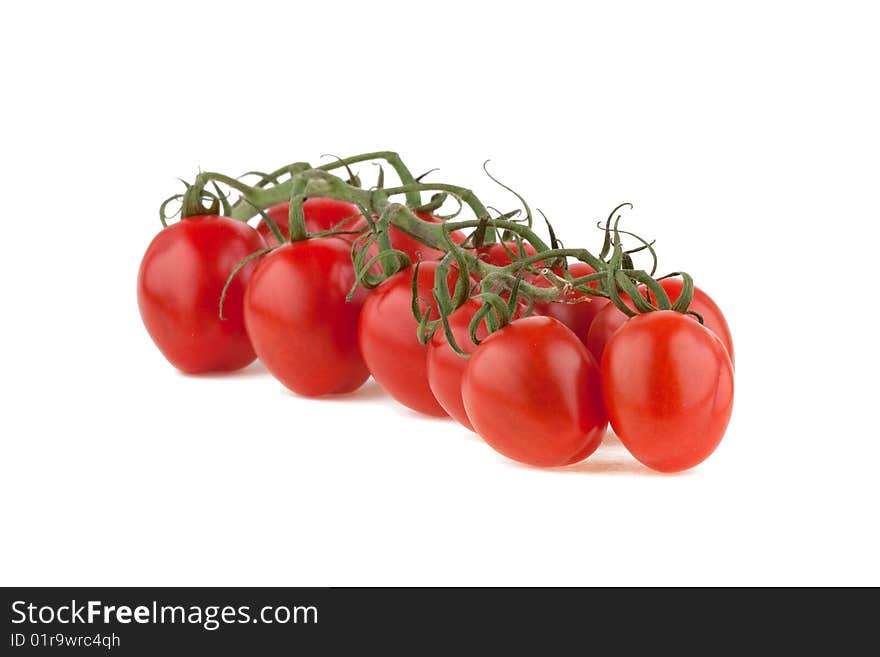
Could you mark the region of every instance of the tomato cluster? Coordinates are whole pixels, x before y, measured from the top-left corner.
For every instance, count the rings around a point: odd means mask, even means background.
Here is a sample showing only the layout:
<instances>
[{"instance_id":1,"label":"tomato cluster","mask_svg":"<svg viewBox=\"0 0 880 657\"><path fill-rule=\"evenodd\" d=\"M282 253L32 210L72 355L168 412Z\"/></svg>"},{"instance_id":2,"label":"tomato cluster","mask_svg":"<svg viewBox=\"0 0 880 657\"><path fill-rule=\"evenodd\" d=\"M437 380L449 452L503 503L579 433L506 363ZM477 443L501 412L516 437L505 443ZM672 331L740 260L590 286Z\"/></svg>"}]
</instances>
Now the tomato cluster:
<instances>
[{"instance_id":1,"label":"tomato cluster","mask_svg":"<svg viewBox=\"0 0 880 657\"><path fill-rule=\"evenodd\" d=\"M393 154L384 154L404 183L392 193L407 195L407 204L392 204L379 190L362 190L320 169L290 169L288 181L250 187L221 174L202 174L183 196L182 219L163 229L147 248L138 276L138 301L145 327L162 353L176 368L191 373L236 370L259 358L274 377L298 395L315 396L353 392L371 376L393 399L416 412L453 418L507 457L532 466L565 466L588 458L599 446L609 424L636 459L653 469L669 473L693 467L712 454L725 432L733 404L733 344L728 324L715 302L684 275L656 280L633 265L620 246L618 229L606 227L606 245L598 258L585 250L560 248L552 231L549 247L528 226L489 217L470 191L448 185L436 186L474 207L477 220L452 222L415 203L422 188ZM243 194L235 206L204 187L219 180ZM245 221L257 212L262 215L255 229Z\"/></svg>"}]
</instances>

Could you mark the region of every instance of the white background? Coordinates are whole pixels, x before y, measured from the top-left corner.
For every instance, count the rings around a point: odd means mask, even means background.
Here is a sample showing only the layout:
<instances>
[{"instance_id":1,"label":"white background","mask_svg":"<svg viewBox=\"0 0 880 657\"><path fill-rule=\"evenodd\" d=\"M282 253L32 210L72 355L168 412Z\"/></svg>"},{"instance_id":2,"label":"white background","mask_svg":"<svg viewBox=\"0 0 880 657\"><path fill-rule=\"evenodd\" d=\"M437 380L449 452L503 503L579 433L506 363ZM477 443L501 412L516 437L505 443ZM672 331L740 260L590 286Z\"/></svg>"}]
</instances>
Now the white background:
<instances>
[{"instance_id":1,"label":"white background","mask_svg":"<svg viewBox=\"0 0 880 657\"><path fill-rule=\"evenodd\" d=\"M0 583L8 585L304 585L879 584L877 383L878 119L876 18L870 4L739 2L724 10L702 3L614 3L613 8L587 10L572 2L144 3L6 3L0 11L3 88L0 157L3 203L0 512ZM231 172L378 149L398 149L416 172L441 167L432 179L466 183L495 205L511 208L516 201L485 178L479 164L492 157L494 172L548 213L567 243L598 247L600 235L590 226L621 201L633 201L628 226L658 239L662 270L685 269L723 306L737 346L737 398L729 431L718 451L698 469L675 477L650 474L611 439L587 462L564 470L542 471L511 464L452 422L421 418L387 400L372 382L351 398L309 402L287 393L257 365L235 376L189 378L176 373L158 354L140 323L134 292L138 260L158 228L157 205L200 168Z\"/></svg>"}]
</instances>

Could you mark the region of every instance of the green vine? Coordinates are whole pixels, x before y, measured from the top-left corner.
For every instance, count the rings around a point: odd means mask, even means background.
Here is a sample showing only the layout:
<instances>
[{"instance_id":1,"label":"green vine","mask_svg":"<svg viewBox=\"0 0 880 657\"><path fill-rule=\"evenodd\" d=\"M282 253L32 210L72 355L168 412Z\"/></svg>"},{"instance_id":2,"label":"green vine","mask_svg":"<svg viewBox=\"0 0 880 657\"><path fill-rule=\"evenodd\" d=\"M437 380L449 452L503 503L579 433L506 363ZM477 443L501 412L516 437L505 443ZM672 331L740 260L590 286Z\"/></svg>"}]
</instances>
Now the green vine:
<instances>
[{"instance_id":1,"label":"green vine","mask_svg":"<svg viewBox=\"0 0 880 657\"><path fill-rule=\"evenodd\" d=\"M447 183L427 183L415 178L399 156L389 150L336 159L318 167L299 161L270 172L251 171L237 178L216 172L200 172L182 193L173 195L161 203L159 214L164 227L175 215L167 211L173 203L180 202L180 218L219 213L244 222L259 215L281 244L286 240L264 210L282 202L289 202L289 241L294 241L342 233L356 235L351 247L356 280L355 287L373 288L411 264L406 254L393 248L389 232L392 226L426 246L446 253L436 270L432 295L440 316L432 319L422 307L428 300L418 299L414 277L413 314L417 321L419 340L428 340L435 330L442 327L452 348L461 355L467 355L454 341L447 317L471 298L482 304L469 325L470 339L479 345L478 328L483 323L490 334L513 320L519 305L525 305L527 315L537 302L577 302L590 297L607 298L627 316L660 310L688 313L693 293L693 279L682 271L655 279L658 259L653 243L619 227L622 208L633 207L627 202L614 208L602 226L603 240L598 256L585 248L565 248L542 212L549 235L549 244L532 227L533 212L523 196L492 176L484 162L484 170L491 179L514 195L523 207L493 217L488 207L471 189ZM306 230L303 202L313 196L343 201L356 205L366 221L364 228L349 231L351 218L322 233L310 235ZM380 163L379 185L365 190L350 166L379 160L396 172L400 185L385 188L384 170ZM512 263L498 267L480 257L483 246L500 240ZM684 286L673 304L659 281L670 276L680 276ZM596 273L572 278L567 267L568 258L585 262ZM646 251L652 260L650 272L633 267L632 255ZM451 198L459 208L450 216L437 214L445 202ZM446 281L453 265L460 274L454 290L450 292ZM270 251L264 249L241 262L230 277L230 281L244 265ZM454 231L470 231L465 243L457 244L451 237ZM625 251L622 236L636 239L638 246ZM232 204L221 186L240 195ZM429 214L439 220L435 223L419 218L416 213ZM465 206L474 216L470 219L458 219ZM479 291L472 295L470 280L479 280ZM343 168L349 177L346 181L332 172ZM246 176L259 176L252 186L241 180ZM538 253L527 255L524 244L530 244ZM432 194L429 203L422 203L423 192ZM414 276L418 275L419 262L414 264ZM515 220L524 211L525 220ZM536 284L541 277L547 285ZM504 242L514 242L515 250Z\"/></svg>"}]
</instances>

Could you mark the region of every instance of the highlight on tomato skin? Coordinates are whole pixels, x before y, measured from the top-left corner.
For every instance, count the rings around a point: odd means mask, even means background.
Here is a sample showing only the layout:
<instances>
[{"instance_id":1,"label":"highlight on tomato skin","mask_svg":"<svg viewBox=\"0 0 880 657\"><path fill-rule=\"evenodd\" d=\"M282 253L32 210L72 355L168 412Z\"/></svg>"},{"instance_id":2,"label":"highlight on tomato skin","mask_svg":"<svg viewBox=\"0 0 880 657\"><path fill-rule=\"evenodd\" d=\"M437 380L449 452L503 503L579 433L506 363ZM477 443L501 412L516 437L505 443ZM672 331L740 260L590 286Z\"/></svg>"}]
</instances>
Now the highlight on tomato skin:
<instances>
[{"instance_id":1,"label":"highlight on tomato skin","mask_svg":"<svg viewBox=\"0 0 880 657\"><path fill-rule=\"evenodd\" d=\"M151 338L168 361L183 373L194 374L235 371L255 361L256 356L245 330L243 318L243 300L245 288L256 267L255 262L245 266L230 284L225 299L223 320L219 315L219 301L228 277L238 263L251 254L265 248L265 243L256 230L244 223L218 215L197 215L182 220L165 228L157 234L148 247L140 265L137 284L137 298L141 317Z\"/></svg>"},{"instance_id":2,"label":"highlight on tomato skin","mask_svg":"<svg viewBox=\"0 0 880 657\"><path fill-rule=\"evenodd\" d=\"M713 332L684 314L673 311L654 311L632 318L610 338L601 360L601 380L603 397L611 425L623 444L638 461L655 470L669 473L682 471L694 467L709 457L721 441L732 413L734 388L733 365L725 346Z\"/></svg>"},{"instance_id":3,"label":"highlight on tomato skin","mask_svg":"<svg viewBox=\"0 0 880 657\"><path fill-rule=\"evenodd\" d=\"M345 299L354 282L349 243L332 235L285 244L262 258L247 288L244 301L244 314L247 330L257 354L271 374L290 390L298 394L311 397L352 392L365 382L369 374L359 351L357 335L359 315L366 295L361 289L350 302Z\"/></svg>"},{"instance_id":4,"label":"highlight on tomato skin","mask_svg":"<svg viewBox=\"0 0 880 657\"><path fill-rule=\"evenodd\" d=\"M478 434L495 450L511 459L533 466L548 467L567 465L585 459L594 452L601 442L607 427L607 416L602 399L598 367L587 349L573 333L559 321L549 317L533 316L516 320L488 337L474 352L467 366L462 383L462 396L467 415Z\"/></svg>"},{"instance_id":5,"label":"highlight on tomato skin","mask_svg":"<svg viewBox=\"0 0 880 657\"><path fill-rule=\"evenodd\" d=\"M413 267L409 267L393 275L369 293L361 314L358 333L360 349L369 370L376 382L395 400L413 410L431 416L447 416L446 412L433 395L428 382L426 355L428 347L419 342L417 336L417 323L412 313L412 289ZM424 309L434 319L440 317L432 293L438 261L421 262L418 272L418 296L428 304ZM447 283L453 289L458 276L457 270L451 269Z\"/></svg>"}]
</instances>

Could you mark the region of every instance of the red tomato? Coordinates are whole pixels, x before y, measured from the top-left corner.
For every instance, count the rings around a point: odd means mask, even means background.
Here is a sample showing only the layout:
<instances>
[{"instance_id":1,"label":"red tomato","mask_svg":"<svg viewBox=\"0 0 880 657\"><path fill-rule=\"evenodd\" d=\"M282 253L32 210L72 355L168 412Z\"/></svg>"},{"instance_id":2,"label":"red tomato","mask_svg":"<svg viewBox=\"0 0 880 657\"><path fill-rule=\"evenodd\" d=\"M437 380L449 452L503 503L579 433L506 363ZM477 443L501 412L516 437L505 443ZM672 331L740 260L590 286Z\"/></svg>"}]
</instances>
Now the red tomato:
<instances>
[{"instance_id":1,"label":"red tomato","mask_svg":"<svg viewBox=\"0 0 880 657\"><path fill-rule=\"evenodd\" d=\"M426 359L427 345L420 344L417 338L417 324L411 310L413 270L411 266L394 275L370 292L361 314L359 329L359 342L362 355L372 376L394 399L413 410L430 415L443 416L447 413L436 400L428 384ZM431 261L420 264L418 276L418 295L430 305L431 318L439 318L432 293L435 272L439 263ZM449 280L450 289L454 289L457 272L451 270Z\"/></svg>"},{"instance_id":2,"label":"red tomato","mask_svg":"<svg viewBox=\"0 0 880 657\"><path fill-rule=\"evenodd\" d=\"M503 267L512 264L513 260L508 252L508 250L513 254L518 254L518 244L514 241L509 241L504 243L505 247L500 243L495 243L481 247L478 251L478 257L488 263L499 267ZM537 254L537 250L531 245L523 241L523 250L527 256L532 256ZM540 262L532 264L535 267L540 267L544 265Z\"/></svg>"},{"instance_id":3,"label":"red tomato","mask_svg":"<svg viewBox=\"0 0 880 657\"><path fill-rule=\"evenodd\" d=\"M340 230L356 231L365 227L366 223L356 205L346 202L328 198L314 197L306 199L303 203L303 214L307 231L311 233L325 232L332 229L344 220L356 217L347 222ZM285 238L289 238L289 202L282 202L266 210L266 214L271 218ZM268 224L261 219L256 228L269 246L276 246L278 243ZM339 234L338 237L351 242L357 235Z\"/></svg>"},{"instance_id":4,"label":"red tomato","mask_svg":"<svg viewBox=\"0 0 880 657\"><path fill-rule=\"evenodd\" d=\"M626 315L609 302L605 309L597 314L587 334L586 345L597 359L601 359L608 340L628 319ZM692 302L689 307L703 317L704 325L717 335L734 361L734 347L729 327L720 309L707 294L695 286ZM683 282L675 277L658 281L674 304L683 289ZM625 296L624 301L632 308L631 302ZM652 293L651 300L655 301ZM695 317L688 315L695 321Z\"/></svg>"},{"instance_id":5,"label":"red tomato","mask_svg":"<svg viewBox=\"0 0 880 657\"><path fill-rule=\"evenodd\" d=\"M257 354L270 372L290 390L307 397L355 391L370 376L358 350L357 337L358 318L365 294L356 295L350 303L344 299L355 281L350 256L350 244L336 237L324 237L294 242L282 246L263 258L247 289L244 302L244 313L247 330Z\"/></svg>"},{"instance_id":6,"label":"red tomato","mask_svg":"<svg viewBox=\"0 0 880 657\"><path fill-rule=\"evenodd\" d=\"M710 330L680 313L673 311L658 311L639 315L628 322L608 340L601 364L602 391L612 427L633 456L648 467L663 472L676 472L693 467L707 458L715 449L723 436L732 411L734 386L732 362L721 340Z\"/></svg>"},{"instance_id":7,"label":"red tomato","mask_svg":"<svg viewBox=\"0 0 880 657\"><path fill-rule=\"evenodd\" d=\"M573 463L589 456L600 444L607 425L607 419L601 396L598 370L595 361L586 348L570 330L553 318L533 316L517 320L491 335L476 349L467 366L462 383L462 397L467 414L477 432L497 451L512 459L535 466L558 466Z\"/></svg>"},{"instance_id":8,"label":"red tomato","mask_svg":"<svg viewBox=\"0 0 880 657\"><path fill-rule=\"evenodd\" d=\"M576 334L581 341L586 344L587 336L591 324L598 313L611 303L610 299L574 292L566 297L567 300L585 298L589 300L575 303L554 302L550 303L535 303L535 311L539 314L552 317L560 321ZM595 273L594 269L586 263L576 262L568 266L571 276L577 278ZM529 282L540 287L551 287L551 283L544 276L538 275L531 278ZM591 283L590 287L598 290L598 283Z\"/></svg>"},{"instance_id":9,"label":"red tomato","mask_svg":"<svg viewBox=\"0 0 880 657\"><path fill-rule=\"evenodd\" d=\"M428 346L427 357L427 375L430 388L435 398L446 412L461 424L473 431L473 427L464 408L461 390L462 377L468 364L468 359L462 358L450 348L442 327L439 327ZM469 300L449 316L448 320L457 345L467 353L472 353L478 347L471 340L469 333L469 323L481 306L477 300ZM485 325L481 323L478 332L478 338L482 339L486 334Z\"/></svg>"},{"instance_id":10,"label":"red tomato","mask_svg":"<svg viewBox=\"0 0 880 657\"><path fill-rule=\"evenodd\" d=\"M256 251L266 247L258 232L245 223L217 215L191 216L162 230L149 245L140 266L137 287L138 304L145 327L160 351L175 367L189 374L237 370L247 365L256 358L245 330L242 313L244 291L255 267L252 262L241 270L229 286L225 299L223 321L219 316L220 296L228 277L239 262Z\"/></svg>"}]
</instances>

